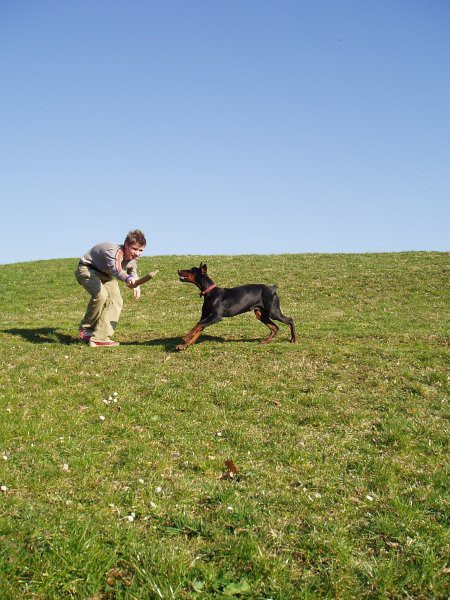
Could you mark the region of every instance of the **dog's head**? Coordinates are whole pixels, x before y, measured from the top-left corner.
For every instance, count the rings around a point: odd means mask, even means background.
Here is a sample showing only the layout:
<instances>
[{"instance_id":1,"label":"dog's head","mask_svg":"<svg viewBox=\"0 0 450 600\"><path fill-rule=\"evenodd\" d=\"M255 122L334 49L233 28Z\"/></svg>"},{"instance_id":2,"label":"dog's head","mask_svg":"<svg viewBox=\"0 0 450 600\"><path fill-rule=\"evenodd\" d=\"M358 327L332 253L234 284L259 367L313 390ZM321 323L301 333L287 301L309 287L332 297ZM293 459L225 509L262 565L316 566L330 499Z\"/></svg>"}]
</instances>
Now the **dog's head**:
<instances>
[{"instance_id":1,"label":"dog's head","mask_svg":"<svg viewBox=\"0 0 450 600\"><path fill-rule=\"evenodd\" d=\"M188 270L178 270L179 280L183 282L189 282L200 287L201 282L203 277L207 272L207 265L201 262L199 267L193 267Z\"/></svg>"}]
</instances>

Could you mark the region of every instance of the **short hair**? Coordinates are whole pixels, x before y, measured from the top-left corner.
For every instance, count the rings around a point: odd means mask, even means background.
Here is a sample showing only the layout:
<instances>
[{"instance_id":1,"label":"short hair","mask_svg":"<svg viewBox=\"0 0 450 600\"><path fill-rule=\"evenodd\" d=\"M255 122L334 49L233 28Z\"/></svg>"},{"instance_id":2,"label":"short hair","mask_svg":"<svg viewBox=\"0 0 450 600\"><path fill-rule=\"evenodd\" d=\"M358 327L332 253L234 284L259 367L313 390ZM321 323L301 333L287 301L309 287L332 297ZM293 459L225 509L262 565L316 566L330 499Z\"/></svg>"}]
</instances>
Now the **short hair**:
<instances>
[{"instance_id":1,"label":"short hair","mask_svg":"<svg viewBox=\"0 0 450 600\"><path fill-rule=\"evenodd\" d=\"M137 229L133 231L129 231L125 240L125 243L129 245L136 244L140 245L141 246L145 246L147 245L147 241L144 234L140 229Z\"/></svg>"}]
</instances>

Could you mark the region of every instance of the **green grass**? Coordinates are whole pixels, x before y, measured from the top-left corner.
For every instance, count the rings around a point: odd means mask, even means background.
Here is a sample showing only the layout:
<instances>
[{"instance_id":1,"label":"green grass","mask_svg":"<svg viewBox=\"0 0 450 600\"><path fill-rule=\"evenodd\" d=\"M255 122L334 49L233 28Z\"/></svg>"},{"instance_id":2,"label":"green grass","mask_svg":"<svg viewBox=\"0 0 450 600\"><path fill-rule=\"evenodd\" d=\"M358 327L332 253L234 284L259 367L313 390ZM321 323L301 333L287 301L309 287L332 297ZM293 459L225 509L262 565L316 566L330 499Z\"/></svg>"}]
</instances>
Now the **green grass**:
<instances>
[{"instance_id":1,"label":"green grass","mask_svg":"<svg viewBox=\"0 0 450 600\"><path fill-rule=\"evenodd\" d=\"M81 598L85 599L210 598L445 598L449 595L448 360L449 253L402 253L363 255L309 255L206 257L210 274L217 284L227 287L249 282L277 283L283 312L296 320L298 344L289 344L289 329L281 323L279 335L266 347L257 343L269 331L250 314L226 320L209 328L196 345L184 352L175 352L176 344L198 319L201 305L196 288L179 282L175 270L196 265L205 257L148 257L141 260L141 273L159 268L158 278L145 285L140 303L124 288L125 305L116 335L120 348L94 350L76 341L77 328L88 297L74 279L75 258L0 266L1 321L0 484L8 489L0 494L0 598L5 599ZM223 477L225 460L232 460L239 471L235 478ZM118 402L102 403L116 391Z\"/></svg>"}]
</instances>

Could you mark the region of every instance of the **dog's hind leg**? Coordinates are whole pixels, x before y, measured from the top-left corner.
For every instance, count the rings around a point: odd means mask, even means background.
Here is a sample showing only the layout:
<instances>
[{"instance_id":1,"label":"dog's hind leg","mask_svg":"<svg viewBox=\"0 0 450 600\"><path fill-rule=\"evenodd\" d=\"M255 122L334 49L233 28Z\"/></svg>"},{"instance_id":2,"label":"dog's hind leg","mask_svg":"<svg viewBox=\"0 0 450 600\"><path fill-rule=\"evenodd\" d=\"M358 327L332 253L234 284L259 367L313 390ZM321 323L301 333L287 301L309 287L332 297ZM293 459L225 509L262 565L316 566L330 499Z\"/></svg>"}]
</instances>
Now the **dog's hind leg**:
<instances>
[{"instance_id":1,"label":"dog's hind leg","mask_svg":"<svg viewBox=\"0 0 450 600\"><path fill-rule=\"evenodd\" d=\"M268 314L256 308L254 311L256 318L260 320L260 321L268 326L270 330L269 336L261 341L262 344L266 344L270 342L279 330L278 326L274 323L270 319Z\"/></svg>"},{"instance_id":2,"label":"dog's hind leg","mask_svg":"<svg viewBox=\"0 0 450 600\"><path fill-rule=\"evenodd\" d=\"M270 318L277 320L289 326L291 335L290 340L291 344L296 342L296 335L295 331L294 320L290 317L285 316L281 311L280 307L279 298L275 293L269 315Z\"/></svg>"}]
</instances>

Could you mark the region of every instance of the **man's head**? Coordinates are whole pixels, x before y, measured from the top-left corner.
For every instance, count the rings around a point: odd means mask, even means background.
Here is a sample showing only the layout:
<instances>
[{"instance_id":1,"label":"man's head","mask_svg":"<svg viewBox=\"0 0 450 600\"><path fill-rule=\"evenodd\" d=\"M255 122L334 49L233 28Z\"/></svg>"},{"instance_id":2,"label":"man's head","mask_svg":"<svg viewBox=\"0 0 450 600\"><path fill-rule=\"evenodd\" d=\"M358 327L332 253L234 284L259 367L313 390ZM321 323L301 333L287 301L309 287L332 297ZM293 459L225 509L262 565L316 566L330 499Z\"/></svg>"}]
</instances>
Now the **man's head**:
<instances>
[{"instance_id":1,"label":"man's head","mask_svg":"<svg viewBox=\"0 0 450 600\"><path fill-rule=\"evenodd\" d=\"M125 240L124 245L124 259L129 260L137 259L141 254L145 248L147 242L145 236L141 230L137 229L129 232Z\"/></svg>"}]
</instances>

